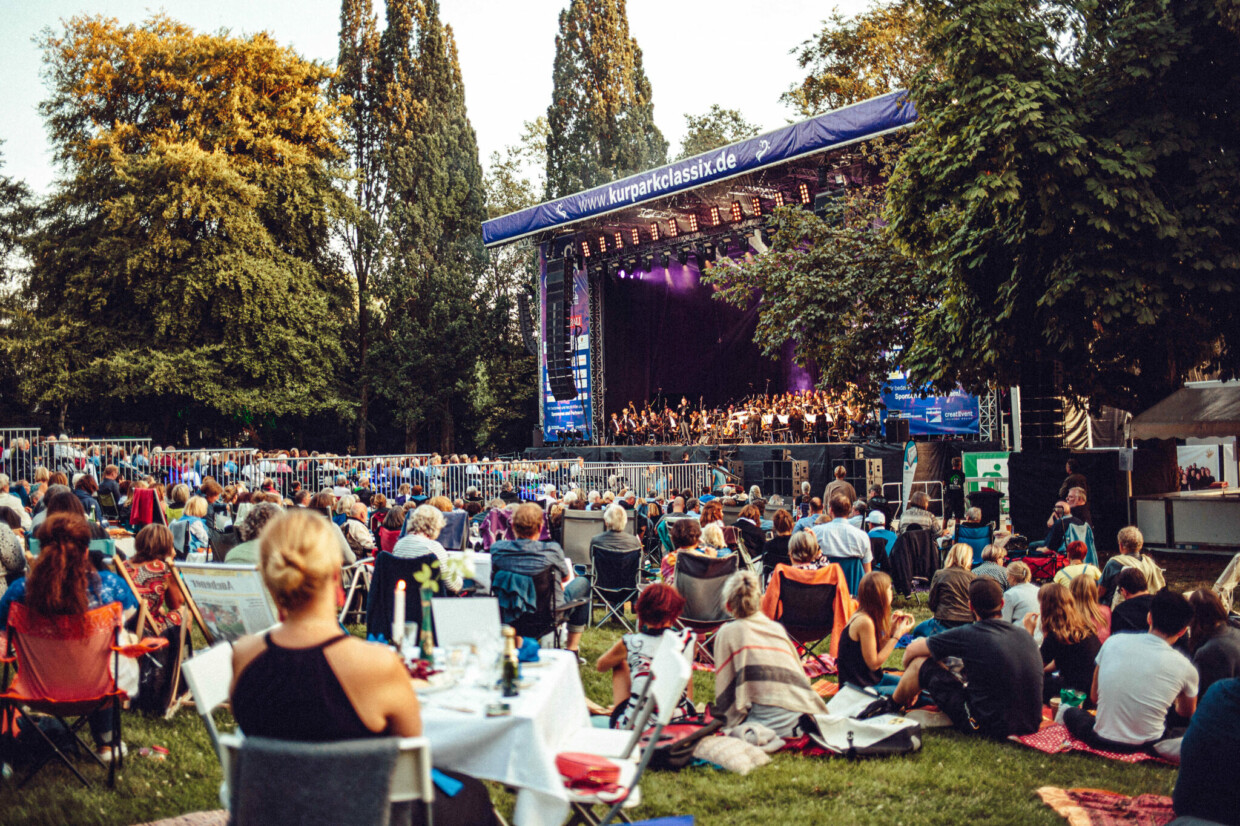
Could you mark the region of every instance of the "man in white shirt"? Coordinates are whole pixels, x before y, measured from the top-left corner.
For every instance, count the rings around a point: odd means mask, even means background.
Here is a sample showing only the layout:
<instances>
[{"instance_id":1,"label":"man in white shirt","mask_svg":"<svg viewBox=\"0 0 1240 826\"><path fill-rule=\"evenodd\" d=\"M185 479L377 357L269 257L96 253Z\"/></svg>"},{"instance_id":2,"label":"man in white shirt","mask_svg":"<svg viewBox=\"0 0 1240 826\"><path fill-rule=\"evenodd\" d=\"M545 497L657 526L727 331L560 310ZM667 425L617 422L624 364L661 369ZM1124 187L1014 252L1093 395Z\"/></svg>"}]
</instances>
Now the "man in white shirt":
<instances>
[{"instance_id":1,"label":"man in white shirt","mask_svg":"<svg viewBox=\"0 0 1240 826\"><path fill-rule=\"evenodd\" d=\"M1098 652L1090 697L1098 706L1096 718L1083 709L1073 708L1065 711L1064 722L1073 736L1100 750L1119 752L1134 752L1148 749L1157 742L1179 734L1166 730L1167 710L1173 706L1180 717L1189 718L1196 709L1199 679L1197 671L1189 659L1172 647L1185 632L1193 616L1193 609L1182 595L1164 588L1152 598L1148 615L1149 633L1113 634Z\"/></svg>"},{"instance_id":2,"label":"man in white shirt","mask_svg":"<svg viewBox=\"0 0 1240 826\"><path fill-rule=\"evenodd\" d=\"M867 573L872 569L872 554L870 541L868 535L848 522L848 518L852 510L852 503L846 495L840 493L830 499L828 506L832 517L831 521L814 525L812 529L824 556L831 558L860 558Z\"/></svg>"},{"instance_id":3,"label":"man in white shirt","mask_svg":"<svg viewBox=\"0 0 1240 826\"><path fill-rule=\"evenodd\" d=\"M28 533L31 529L31 517L22 504L21 499L10 491L11 480L7 474L0 473L0 506L10 507L20 517L22 529Z\"/></svg>"}]
</instances>

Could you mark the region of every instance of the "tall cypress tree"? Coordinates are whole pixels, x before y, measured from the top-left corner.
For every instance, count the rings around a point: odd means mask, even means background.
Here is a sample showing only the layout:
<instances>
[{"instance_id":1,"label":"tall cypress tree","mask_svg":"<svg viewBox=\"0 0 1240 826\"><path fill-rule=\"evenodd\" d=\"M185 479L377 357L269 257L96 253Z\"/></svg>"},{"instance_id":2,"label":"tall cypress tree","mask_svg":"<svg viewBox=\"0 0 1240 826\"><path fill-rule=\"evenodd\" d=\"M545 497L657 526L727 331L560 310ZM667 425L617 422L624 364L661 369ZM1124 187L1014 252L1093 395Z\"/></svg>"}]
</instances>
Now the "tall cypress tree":
<instances>
[{"instance_id":1,"label":"tall cypress tree","mask_svg":"<svg viewBox=\"0 0 1240 826\"><path fill-rule=\"evenodd\" d=\"M383 264L382 250L387 212L387 176L382 153L386 132L383 109L385 91L377 21L371 0L343 0L337 69L331 88L333 99L340 105L345 126L343 140L351 175L345 182L351 206L337 223L337 232L342 241L356 282L357 302L356 352L358 395L356 447L360 454L366 453L371 386L370 375L371 311L373 275Z\"/></svg>"},{"instance_id":2,"label":"tall cypress tree","mask_svg":"<svg viewBox=\"0 0 1240 826\"><path fill-rule=\"evenodd\" d=\"M394 84L387 96L389 139L385 153L389 184L388 197L391 260L382 278L386 313L385 337L380 354L385 366L376 388L392 405L394 419L405 428L407 449L416 447L419 434L426 422L440 425L436 440L441 451L453 449L455 417L463 413L479 345L472 298L485 262L480 223L485 219L483 179L476 138L467 116L457 51L452 31L441 23L437 1L394 0L388 4L388 27L384 46L385 74Z\"/></svg>"},{"instance_id":3,"label":"tall cypress tree","mask_svg":"<svg viewBox=\"0 0 1240 826\"><path fill-rule=\"evenodd\" d=\"M629 32L625 0L573 0L569 8L561 12L553 72L553 96L547 114L550 130L547 146L547 198L562 197L666 162L668 144L654 122L651 87L643 68L641 50Z\"/></svg>"}]
</instances>

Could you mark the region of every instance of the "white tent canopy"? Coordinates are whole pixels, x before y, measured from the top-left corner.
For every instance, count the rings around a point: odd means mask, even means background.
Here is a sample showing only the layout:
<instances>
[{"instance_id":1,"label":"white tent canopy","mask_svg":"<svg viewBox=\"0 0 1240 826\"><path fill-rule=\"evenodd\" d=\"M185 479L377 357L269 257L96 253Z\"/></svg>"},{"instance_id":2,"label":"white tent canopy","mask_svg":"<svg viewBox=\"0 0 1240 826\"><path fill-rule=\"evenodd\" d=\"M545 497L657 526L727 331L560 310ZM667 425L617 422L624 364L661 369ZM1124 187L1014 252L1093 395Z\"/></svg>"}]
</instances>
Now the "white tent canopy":
<instances>
[{"instance_id":1,"label":"white tent canopy","mask_svg":"<svg viewBox=\"0 0 1240 826\"><path fill-rule=\"evenodd\" d=\"M1221 438L1240 434L1240 381L1193 383L1179 390L1134 418L1131 427L1131 435L1133 439Z\"/></svg>"}]
</instances>

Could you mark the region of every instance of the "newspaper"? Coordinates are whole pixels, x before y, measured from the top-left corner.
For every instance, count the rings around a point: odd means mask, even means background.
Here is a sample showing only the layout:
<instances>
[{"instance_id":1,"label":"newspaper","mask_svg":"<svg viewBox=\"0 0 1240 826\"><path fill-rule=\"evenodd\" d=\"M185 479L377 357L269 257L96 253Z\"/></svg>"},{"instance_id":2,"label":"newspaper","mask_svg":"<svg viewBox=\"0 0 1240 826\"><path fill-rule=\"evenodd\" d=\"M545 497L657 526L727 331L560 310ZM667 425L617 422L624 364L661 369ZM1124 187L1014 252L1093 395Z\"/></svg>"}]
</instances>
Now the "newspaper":
<instances>
[{"instance_id":1,"label":"newspaper","mask_svg":"<svg viewBox=\"0 0 1240 826\"><path fill-rule=\"evenodd\" d=\"M278 616L274 602L265 587L256 566L240 564L221 564L178 562L176 566L204 622L216 640L234 641L242 636L262 633L277 624Z\"/></svg>"}]
</instances>

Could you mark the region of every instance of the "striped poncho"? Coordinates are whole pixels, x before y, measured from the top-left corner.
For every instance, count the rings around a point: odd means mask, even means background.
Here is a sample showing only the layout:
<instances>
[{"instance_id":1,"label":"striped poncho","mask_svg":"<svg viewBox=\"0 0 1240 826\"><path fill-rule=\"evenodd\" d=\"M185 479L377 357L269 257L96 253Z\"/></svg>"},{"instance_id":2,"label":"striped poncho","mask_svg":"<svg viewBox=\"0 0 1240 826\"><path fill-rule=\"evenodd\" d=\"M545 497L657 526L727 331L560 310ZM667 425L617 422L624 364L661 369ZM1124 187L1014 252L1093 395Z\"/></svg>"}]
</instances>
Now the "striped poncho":
<instances>
[{"instance_id":1,"label":"striped poncho","mask_svg":"<svg viewBox=\"0 0 1240 826\"><path fill-rule=\"evenodd\" d=\"M725 716L727 727L733 727L743 722L754 704L768 705L810 715L827 713L824 702L811 686L793 646L782 626L760 612L748 618L735 620L725 625L714 639L714 657L716 664L716 713Z\"/></svg>"}]
</instances>

